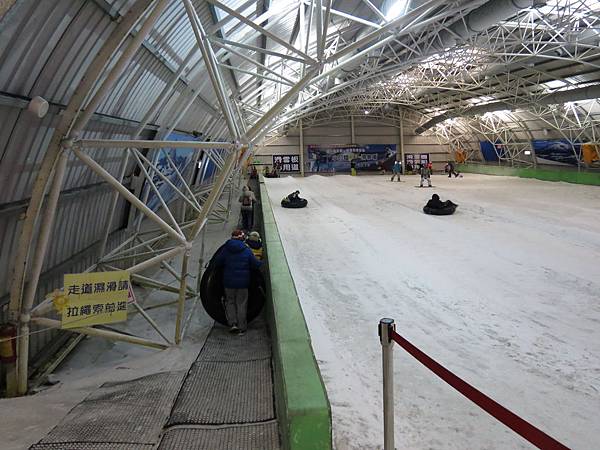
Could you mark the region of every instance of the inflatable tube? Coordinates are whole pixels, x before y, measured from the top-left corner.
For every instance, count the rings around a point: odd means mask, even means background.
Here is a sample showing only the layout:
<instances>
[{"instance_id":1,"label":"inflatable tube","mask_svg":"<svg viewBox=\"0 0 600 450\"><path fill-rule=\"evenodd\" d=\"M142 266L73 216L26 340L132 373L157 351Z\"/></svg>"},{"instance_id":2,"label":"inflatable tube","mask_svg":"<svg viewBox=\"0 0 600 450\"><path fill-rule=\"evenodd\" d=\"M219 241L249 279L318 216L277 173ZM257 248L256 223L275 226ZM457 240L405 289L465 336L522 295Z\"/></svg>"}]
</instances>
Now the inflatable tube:
<instances>
[{"instance_id":1,"label":"inflatable tube","mask_svg":"<svg viewBox=\"0 0 600 450\"><path fill-rule=\"evenodd\" d=\"M211 318L220 323L227 326L227 322L224 307L223 269L215 267L210 262L201 279L200 294L202 305ZM250 286L248 292L248 299L247 322L249 323L259 315L263 307L266 300L266 294L265 281L261 271L257 269L251 270Z\"/></svg>"},{"instance_id":2,"label":"inflatable tube","mask_svg":"<svg viewBox=\"0 0 600 450\"><path fill-rule=\"evenodd\" d=\"M302 208L306 207L308 202L306 199L300 198L296 201L295 202L291 202L285 198L281 201L281 206L285 208Z\"/></svg>"},{"instance_id":3,"label":"inflatable tube","mask_svg":"<svg viewBox=\"0 0 600 450\"><path fill-rule=\"evenodd\" d=\"M454 213L458 205L452 203L442 208L430 208L426 206L422 207L425 214L434 215L450 215Z\"/></svg>"}]
</instances>

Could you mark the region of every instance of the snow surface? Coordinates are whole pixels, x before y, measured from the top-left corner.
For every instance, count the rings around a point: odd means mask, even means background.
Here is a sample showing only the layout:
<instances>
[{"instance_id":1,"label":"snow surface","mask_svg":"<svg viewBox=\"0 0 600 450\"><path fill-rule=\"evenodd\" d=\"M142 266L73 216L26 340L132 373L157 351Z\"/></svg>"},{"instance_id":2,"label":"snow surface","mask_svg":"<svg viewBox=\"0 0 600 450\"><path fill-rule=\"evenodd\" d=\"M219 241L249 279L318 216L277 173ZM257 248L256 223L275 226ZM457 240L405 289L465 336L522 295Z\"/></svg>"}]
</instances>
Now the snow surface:
<instances>
[{"instance_id":1,"label":"snow surface","mask_svg":"<svg viewBox=\"0 0 600 450\"><path fill-rule=\"evenodd\" d=\"M500 403L575 450L600 448L600 267L600 187L468 174L461 179L433 176L434 189L417 189L417 176L405 176L402 183L390 182L388 176L349 176L267 179L267 188L332 407L335 446L338 450L382 448L381 351L376 328L380 317L395 318L398 332L432 357ZM395 360L396 449L486 449L533 448L526 441L469 402L396 345ZM454 216L439 217L423 215L421 208L434 191L460 205ZM309 201L308 208L297 210L280 208L280 199L297 188Z\"/></svg>"}]
</instances>

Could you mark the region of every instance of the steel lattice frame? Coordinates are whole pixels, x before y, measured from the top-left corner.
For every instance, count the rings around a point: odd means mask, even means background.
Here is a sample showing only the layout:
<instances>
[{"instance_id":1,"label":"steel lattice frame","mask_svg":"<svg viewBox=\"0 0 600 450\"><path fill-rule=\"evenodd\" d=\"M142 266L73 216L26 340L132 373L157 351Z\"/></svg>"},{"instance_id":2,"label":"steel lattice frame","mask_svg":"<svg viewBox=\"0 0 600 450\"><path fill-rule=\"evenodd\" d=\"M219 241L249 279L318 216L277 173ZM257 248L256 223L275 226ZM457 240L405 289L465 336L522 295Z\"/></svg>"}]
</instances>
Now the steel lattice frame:
<instances>
[{"instance_id":1,"label":"steel lattice frame","mask_svg":"<svg viewBox=\"0 0 600 450\"><path fill-rule=\"evenodd\" d=\"M430 130L452 150L464 150L472 158L480 151L474 142L465 144L464 135L501 142L506 150L503 157L512 164L532 162L523 156L532 136L526 121L534 118L568 139L597 143L600 107L595 100L580 104L548 105L543 100L555 90L546 84L557 79L565 80L562 90L597 81L572 77L600 69L600 52L598 35L600 4L597 0L549 0L547 6L521 11L509 19L442 50L442 35L488 0L429 0L391 20L370 1L361 0L371 13L369 18L350 14L331 0L250 0L234 6L219 0L208 0L214 23L203 23L191 0L136 0L106 42L72 96L45 154L26 214L11 286L11 319L19 325L19 363L10 374L9 392L27 392L29 323L54 327L60 322L44 317L51 308L50 300L33 308L33 303L69 153L71 153L114 188L112 215L120 195L139 211L132 233L117 249L107 253L107 230L97 264L89 270L125 268L139 284L178 293L178 311L173 339L157 326L139 305L134 305L162 337L164 342L86 327L77 332L161 348L181 342L186 299L198 297L197 287L189 285L187 269L192 245L203 245L200 236L208 219L226 220L231 207L231 197L242 163L263 139L283 134L289 125L311 126L345 120L369 110L369 117L397 127L401 121L416 127L440 114L451 112L455 116ZM181 2L196 44L148 111L136 133L127 140L94 140L81 138L88 122L105 96L111 90L167 6L173 2ZM204 151L219 168L213 183L194 187L188 173L177 173L181 188L172 186L189 213L184 217L162 198L152 181L161 171L139 149L177 146ZM145 125L165 104L186 68L197 75L171 108L171 125L161 130L157 139L165 139L197 98L206 106L207 116L198 125L221 142L139 141ZM122 182L132 160L146 178L146 196L141 199L130 193ZM94 157L104 148L122 148L121 168L116 176L110 175ZM140 274L141 270L158 265L172 274L178 288ZM492 112L479 116L469 115L470 107L501 101L510 111ZM543 61L562 62L573 74L571 78L540 69ZM150 190L157 195L162 206L162 218L146 205ZM210 82L216 101L202 97L201 90ZM142 216L158 227L151 232L141 229ZM181 268L173 267L166 261L182 254ZM277 34L288 23L295 23L289 35ZM135 26L138 32L131 40L124 40ZM201 60L188 68L199 53ZM224 191L228 201L220 200Z\"/></svg>"}]
</instances>

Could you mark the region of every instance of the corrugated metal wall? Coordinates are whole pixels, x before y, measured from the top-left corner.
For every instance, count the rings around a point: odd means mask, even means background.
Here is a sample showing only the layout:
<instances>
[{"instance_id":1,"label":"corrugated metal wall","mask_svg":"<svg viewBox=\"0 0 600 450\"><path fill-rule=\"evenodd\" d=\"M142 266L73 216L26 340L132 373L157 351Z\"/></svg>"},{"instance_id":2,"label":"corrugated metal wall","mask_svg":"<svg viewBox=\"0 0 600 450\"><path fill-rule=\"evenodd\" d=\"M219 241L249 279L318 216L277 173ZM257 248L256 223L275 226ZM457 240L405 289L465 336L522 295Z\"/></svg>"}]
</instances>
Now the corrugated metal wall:
<instances>
[{"instance_id":1,"label":"corrugated metal wall","mask_svg":"<svg viewBox=\"0 0 600 450\"><path fill-rule=\"evenodd\" d=\"M22 221L40 165L62 111L96 55L117 25L119 19L133 4L135 0L17 0L0 21L0 323L6 320L8 294L12 269L12 260L21 230ZM157 97L196 43L181 1L173 0L112 90L103 101L82 135L83 138L130 138ZM69 159L53 230L38 290L37 303L47 293L62 285L62 273L83 271L95 261L97 251L96 244L101 237L113 191L96 175L71 155ZM155 114L141 138L152 139L162 125L168 128L190 89L201 92L203 100L196 99L176 128L184 131L201 130L200 125L208 126L214 120L208 112L207 103L215 105L214 94L200 63L200 51L180 78L164 107ZM90 155L112 174L116 175L123 151L116 149L89 150ZM110 245L115 246L123 237L128 215L127 205L121 201L114 221L111 226L112 236ZM51 103L49 115L39 120L25 110L30 98L40 95ZM46 332L32 335L30 356L37 358L43 348L59 332ZM201 19L208 25L213 24L207 3L195 0ZM126 40L125 46L137 31L138 25Z\"/></svg>"}]
</instances>

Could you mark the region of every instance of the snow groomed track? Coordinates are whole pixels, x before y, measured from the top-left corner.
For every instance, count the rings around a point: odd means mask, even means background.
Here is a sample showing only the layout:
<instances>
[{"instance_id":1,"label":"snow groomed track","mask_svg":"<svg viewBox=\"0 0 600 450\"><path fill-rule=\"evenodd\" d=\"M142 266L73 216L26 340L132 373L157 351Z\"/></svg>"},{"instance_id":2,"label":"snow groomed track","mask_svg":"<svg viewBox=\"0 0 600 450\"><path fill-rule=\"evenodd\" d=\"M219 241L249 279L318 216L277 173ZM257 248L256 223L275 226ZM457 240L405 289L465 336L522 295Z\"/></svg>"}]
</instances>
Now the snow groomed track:
<instances>
[{"instance_id":1,"label":"snow groomed track","mask_svg":"<svg viewBox=\"0 0 600 450\"><path fill-rule=\"evenodd\" d=\"M600 255L600 189L596 187L469 174L460 180L434 176L435 189L416 189L416 177L404 177L405 183L390 182L387 176L348 176L271 179L266 182L272 204L277 205L283 196L298 188L310 207L298 211L273 208L332 406L335 446L339 449L376 449L382 441L380 348L375 328L380 317L394 317L400 333L445 366L516 413L573 448L595 448L598 443L600 396L600 288L598 263ZM470 449L530 448L527 443L466 400L399 349L395 351L396 439L398 448ZM460 205L456 214L449 217L427 217L420 209L433 192Z\"/></svg>"}]
</instances>

